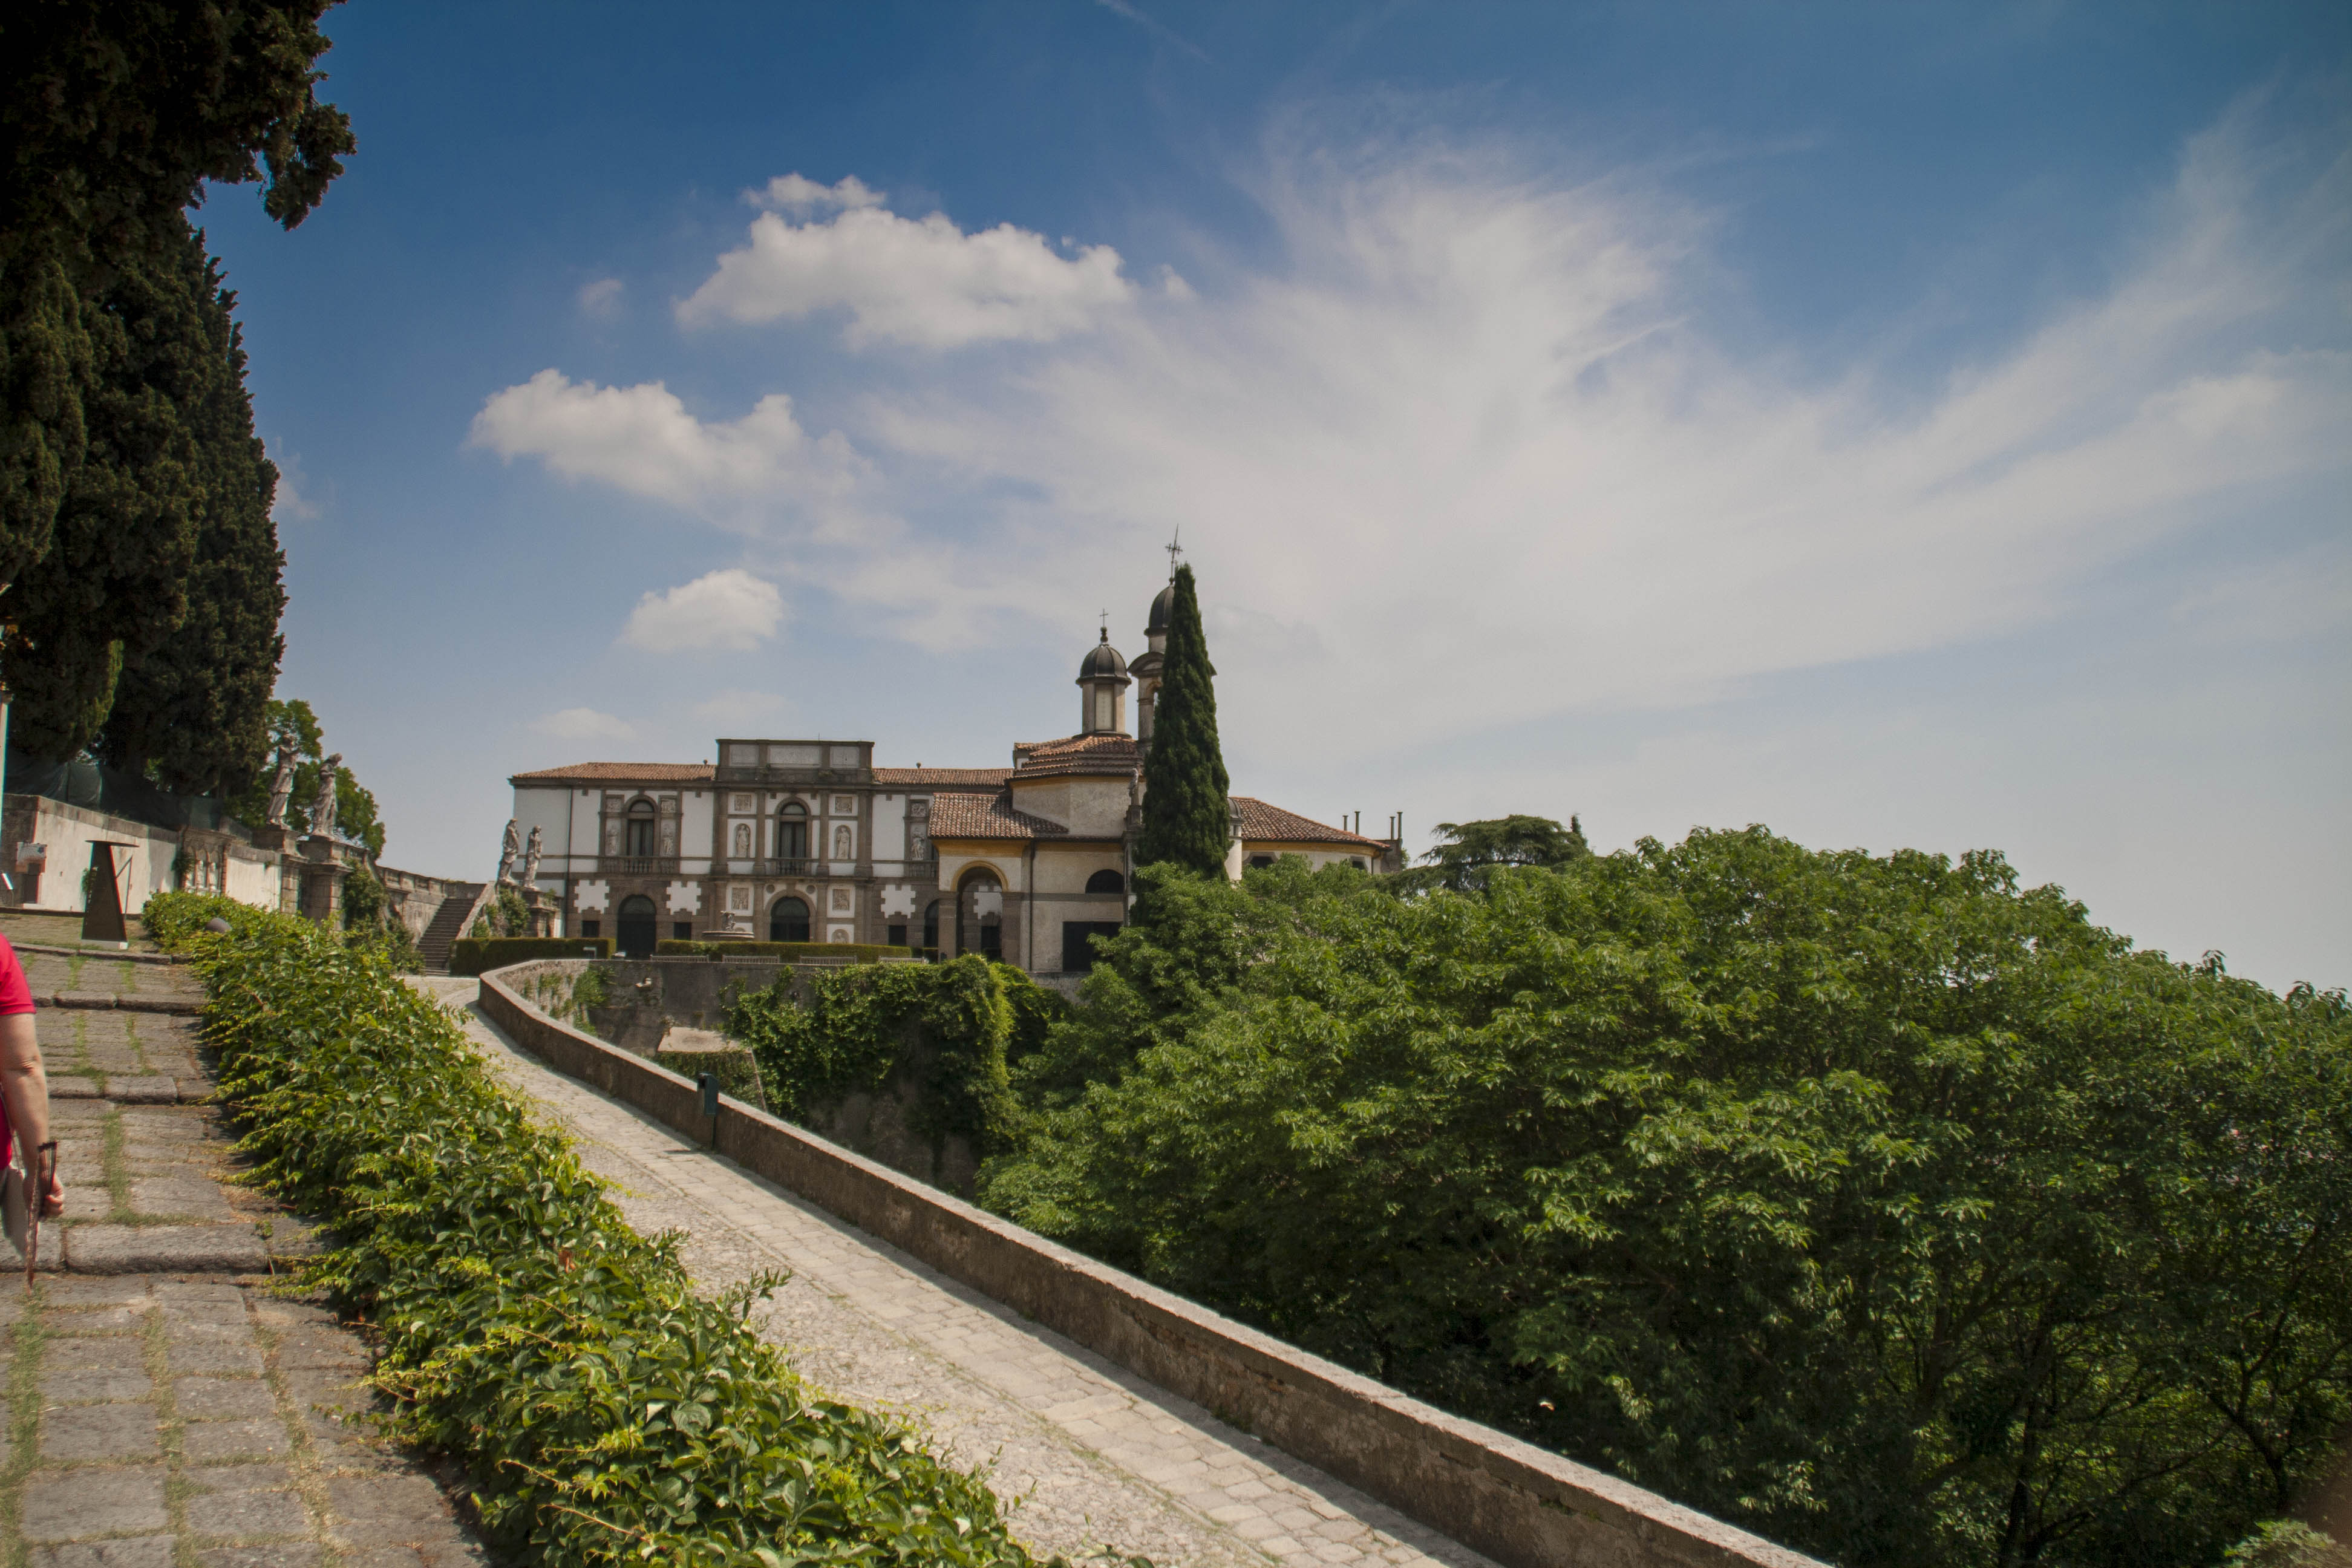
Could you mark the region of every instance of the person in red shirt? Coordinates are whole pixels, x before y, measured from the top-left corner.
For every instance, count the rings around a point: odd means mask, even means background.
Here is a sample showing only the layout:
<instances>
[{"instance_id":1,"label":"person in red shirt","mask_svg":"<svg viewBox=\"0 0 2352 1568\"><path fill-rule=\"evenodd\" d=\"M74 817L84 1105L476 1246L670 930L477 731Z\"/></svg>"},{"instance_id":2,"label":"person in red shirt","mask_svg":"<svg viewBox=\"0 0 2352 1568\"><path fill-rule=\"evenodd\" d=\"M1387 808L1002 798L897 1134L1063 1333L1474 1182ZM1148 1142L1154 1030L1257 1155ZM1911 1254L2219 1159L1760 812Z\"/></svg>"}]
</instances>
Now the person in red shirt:
<instances>
[{"instance_id":1,"label":"person in red shirt","mask_svg":"<svg viewBox=\"0 0 2352 1568\"><path fill-rule=\"evenodd\" d=\"M6 1163L19 1139L29 1154L49 1143L49 1104L44 1068L36 1036L35 1006L28 982L12 944L0 936L0 1111L5 1111L5 1124L0 1124L0 1164ZM54 1217L63 1212L62 1183L53 1169L39 1209L44 1217ZM37 1169L37 1162L29 1157L24 1163L29 1174Z\"/></svg>"}]
</instances>

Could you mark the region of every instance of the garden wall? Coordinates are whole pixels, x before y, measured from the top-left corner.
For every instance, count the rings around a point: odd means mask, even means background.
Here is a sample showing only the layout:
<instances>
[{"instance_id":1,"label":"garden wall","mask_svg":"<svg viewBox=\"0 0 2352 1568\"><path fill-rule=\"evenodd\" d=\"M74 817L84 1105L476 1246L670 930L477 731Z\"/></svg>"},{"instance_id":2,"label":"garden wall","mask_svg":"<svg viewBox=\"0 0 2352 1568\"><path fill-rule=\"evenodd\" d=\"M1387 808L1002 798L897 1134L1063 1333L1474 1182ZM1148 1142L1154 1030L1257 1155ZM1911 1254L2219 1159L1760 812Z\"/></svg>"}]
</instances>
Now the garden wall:
<instances>
[{"instance_id":1,"label":"garden wall","mask_svg":"<svg viewBox=\"0 0 2352 1568\"><path fill-rule=\"evenodd\" d=\"M724 1099L715 1124L702 1117L694 1083L553 1018L524 1000L515 988L547 965L520 965L482 978L481 1010L519 1045L565 1074L593 1084L944 1273L1512 1568L1821 1568L1813 1560L1475 1422L1459 1419L1067 1249L742 1103Z\"/></svg>"}]
</instances>

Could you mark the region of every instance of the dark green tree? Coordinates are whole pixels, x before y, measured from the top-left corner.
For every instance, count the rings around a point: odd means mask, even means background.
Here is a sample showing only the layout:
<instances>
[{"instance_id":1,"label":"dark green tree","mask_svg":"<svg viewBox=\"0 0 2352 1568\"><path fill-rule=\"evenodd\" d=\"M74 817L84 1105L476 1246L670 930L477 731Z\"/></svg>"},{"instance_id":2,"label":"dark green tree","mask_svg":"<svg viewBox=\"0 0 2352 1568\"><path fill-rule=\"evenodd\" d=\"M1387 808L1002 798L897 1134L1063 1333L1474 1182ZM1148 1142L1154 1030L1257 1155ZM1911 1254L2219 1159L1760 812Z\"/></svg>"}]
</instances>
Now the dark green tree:
<instances>
[{"instance_id":1,"label":"dark green tree","mask_svg":"<svg viewBox=\"0 0 2352 1568\"><path fill-rule=\"evenodd\" d=\"M290 229L313 210L355 143L345 114L316 100L316 61L330 45L317 25L330 0L32 0L8 8L0 25L0 591L16 582L50 550L53 529L86 447L81 391L89 375L102 374L81 338L86 310L126 269L172 255L184 209L201 200L203 182L263 183L265 211Z\"/></svg>"},{"instance_id":2,"label":"dark green tree","mask_svg":"<svg viewBox=\"0 0 2352 1568\"><path fill-rule=\"evenodd\" d=\"M1565 827L1553 819L1514 814L1504 818L1436 825L1435 832L1441 842L1422 857L1423 863L1393 879L1396 887L1414 889L1439 888L1465 892L1484 886L1494 868L1519 867L1562 868L1591 854L1577 817Z\"/></svg>"},{"instance_id":3,"label":"dark green tree","mask_svg":"<svg viewBox=\"0 0 2352 1568\"><path fill-rule=\"evenodd\" d=\"M2131 947L2054 888L2023 889L2000 856L1811 852L1755 827L1512 872L1461 896L1397 900L1358 873L1284 863L1239 885L1152 870L1159 916L1106 942L1076 1009L1013 1075L1026 1112L1023 1144L982 1171L981 1199L996 1211L1409 1392L1854 1568L2113 1568L2209 1563L2329 1467L2352 1404L2352 1013L2342 994L2263 987Z\"/></svg>"},{"instance_id":4,"label":"dark green tree","mask_svg":"<svg viewBox=\"0 0 2352 1568\"><path fill-rule=\"evenodd\" d=\"M1218 740L1213 668L1208 658L1192 569L1189 564L1178 568L1160 686L1157 694L1152 739L1145 767L1141 828L1136 853L1139 864L1169 863L1204 875L1221 875L1232 834L1229 779Z\"/></svg>"},{"instance_id":5,"label":"dark green tree","mask_svg":"<svg viewBox=\"0 0 2352 1568\"><path fill-rule=\"evenodd\" d=\"M262 766L271 741L269 701L284 645L278 628L285 600L280 578L282 561L270 512L278 475L254 434L241 335L233 317L235 295L224 288L199 231L189 233L179 268L193 296L202 331L202 383L184 417L194 435L198 516L194 562L185 584L187 609L181 626L166 639L127 649L102 746L107 760L130 771L147 771L167 789L187 794L218 794L241 784Z\"/></svg>"}]
</instances>

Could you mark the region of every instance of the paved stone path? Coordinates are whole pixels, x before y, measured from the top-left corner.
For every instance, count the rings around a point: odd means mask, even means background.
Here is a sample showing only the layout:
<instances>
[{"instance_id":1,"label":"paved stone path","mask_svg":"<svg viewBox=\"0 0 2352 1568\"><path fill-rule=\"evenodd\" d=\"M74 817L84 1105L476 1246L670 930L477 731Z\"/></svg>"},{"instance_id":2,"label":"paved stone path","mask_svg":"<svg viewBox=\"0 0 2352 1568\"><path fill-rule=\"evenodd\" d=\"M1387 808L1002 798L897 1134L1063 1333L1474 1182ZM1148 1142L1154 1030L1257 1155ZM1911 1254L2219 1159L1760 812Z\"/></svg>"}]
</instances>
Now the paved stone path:
<instances>
[{"instance_id":1,"label":"paved stone path","mask_svg":"<svg viewBox=\"0 0 2352 1568\"><path fill-rule=\"evenodd\" d=\"M211 1084L188 1017L164 1014L41 1008L36 1028L54 1083L53 1121L68 1200L65 1223L43 1226L45 1268L29 1296L10 1248L0 1250L0 1563L48 1568L458 1568L488 1561L431 1471L350 1417L367 1407L364 1342L320 1307L271 1294L270 1273L289 1255L310 1249L308 1229L255 1192L226 1182L236 1167L218 1113L196 1102ZM37 995L63 991L194 999L194 982L178 967L28 952L24 959Z\"/></svg>"},{"instance_id":2,"label":"paved stone path","mask_svg":"<svg viewBox=\"0 0 2352 1568\"><path fill-rule=\"evenodd\" d=\"M990 1465L989 1484L1011 1507L1014 1530L1034 1547L1083 1558L1108 1544L1161 1565L1381 1563L1486 1568L1488 1561L951 1280L728 1161L680 1142L675 1131L522 1054L471 1006L478 983L437 977L418 983L467 1011L468 1031L502 1071L560 1123L640 1231L685 1230L684 1259L698 1282L715 1289L763 1269L790 1268L794 1278L772 1300L761 1328L813 1381L850 1403L896 1415L926 1430L936 1447L963 1465Z\"/></svg>"}]
</instances>

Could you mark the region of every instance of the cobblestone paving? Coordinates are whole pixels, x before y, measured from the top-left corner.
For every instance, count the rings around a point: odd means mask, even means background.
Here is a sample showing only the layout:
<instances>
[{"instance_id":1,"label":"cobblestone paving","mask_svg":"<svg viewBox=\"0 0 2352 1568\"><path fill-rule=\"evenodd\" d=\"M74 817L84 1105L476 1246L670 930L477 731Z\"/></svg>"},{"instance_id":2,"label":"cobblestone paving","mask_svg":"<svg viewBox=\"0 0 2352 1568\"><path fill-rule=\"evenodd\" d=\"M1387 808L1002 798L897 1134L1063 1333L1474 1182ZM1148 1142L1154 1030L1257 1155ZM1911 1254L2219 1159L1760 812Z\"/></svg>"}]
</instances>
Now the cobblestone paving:
<instances>
[{"instance_id":1,"label":"cobblestone paving","mask_svg":"<svg viewBox=\"0 0 2352 1568\"><path fill-rule=\"evenodd\" d=\"M0 1563L36 1568L445 1568L487 1561L433 1473L349 1417L365 1407L363 1342L320 1308L271 1294L271 1270L312 1246L307 1228L255 1192L226 1183L235 1167L218 1112L195 1102L211 1082L196 1050L193 1019L166 1014L43 1008L35 1020L46 1063L60 1090L51 1111L68 1200L65 1221L43 1226L43 1271L29 1296L12 1251L0 1243ZM184 971L99 956L24 954L35 991L194 996ZM0 931L25 941L13 919Z\"/></svg>"},{"instance_id":2,"label":"cobblestone paving","mask_svg":"<svg viewBox=\"0 0 2352 1568\"><path fill-rule=\"evenodd\" d=\"M1012 1508L1015 1530L1034 1546L1079 1557L1108 1544L1161 1564L1441 1564L1474 1568L1488 1561L930 1269L723 1159L681 1143L674 1131L520 1053L478 1012L467 1012L468 1031L504 1072L562 1125L641 1231L685 1230L685 1259L698 1282L716 1289L762 1269L791 1268L794 1279L773 1300L762 1329L805 1375L846 1401L908 1419L961 1464L991 1466L989 1484ZM470 1005L477 983L438 978L420 983L448 1001Z\"/></svg>"}]
</instances>

